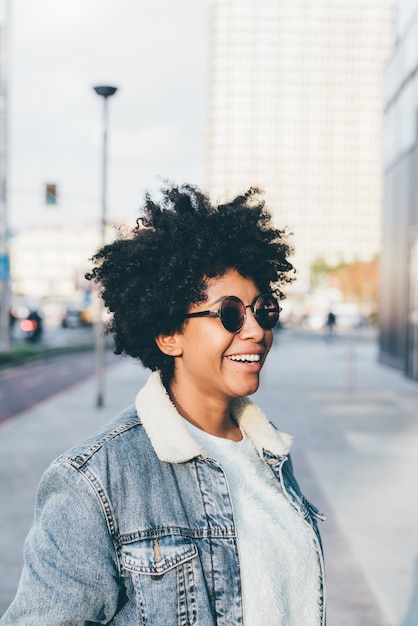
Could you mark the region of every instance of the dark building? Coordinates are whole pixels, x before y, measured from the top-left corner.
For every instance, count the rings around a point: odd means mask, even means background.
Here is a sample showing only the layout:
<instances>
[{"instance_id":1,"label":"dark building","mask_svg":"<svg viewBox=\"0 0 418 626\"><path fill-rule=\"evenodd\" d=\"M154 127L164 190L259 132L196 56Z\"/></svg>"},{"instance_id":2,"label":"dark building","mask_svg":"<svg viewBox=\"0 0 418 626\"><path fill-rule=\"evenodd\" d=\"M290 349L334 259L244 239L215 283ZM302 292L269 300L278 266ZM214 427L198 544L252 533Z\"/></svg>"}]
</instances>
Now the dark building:
<instances>
[{"instance_id":1,"label":"dark building","mask_svg":"<svg viewBox=\"0 0 418 626\"><path fill-rule=\"evenodd\" d=\"M401 370L408 376L418 380L418 12L414 13L398 39L386 71L385 115L384 120L384 198L383 235L381 259L380 302L380 360Z\"/></svg>"}]
</instances>

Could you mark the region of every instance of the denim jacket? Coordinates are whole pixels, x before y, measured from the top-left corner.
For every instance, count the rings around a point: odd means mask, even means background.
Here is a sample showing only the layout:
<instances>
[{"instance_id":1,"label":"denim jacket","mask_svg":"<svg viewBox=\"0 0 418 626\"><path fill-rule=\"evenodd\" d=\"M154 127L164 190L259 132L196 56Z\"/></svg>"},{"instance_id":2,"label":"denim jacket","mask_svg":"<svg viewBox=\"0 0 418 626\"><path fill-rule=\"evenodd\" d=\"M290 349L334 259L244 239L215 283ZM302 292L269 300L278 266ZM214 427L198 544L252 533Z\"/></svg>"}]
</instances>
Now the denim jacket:
<instances>
[{"instance_id":1,"label":"denim jacket","mask_svg":"<svg viewBox=\"0 0 418 626\"><path fill-rule=\"evenodd\" d=\"M136 405L125 410L100 432L57 459L44 474L39 487L34 522L25 543L25 562L16 598L0 621L2 626L46 626L104 624L119 626L237 626L245 624L242 607L239 555L229 488L222 468L208 456L190 433L166 393L158 373L153 373L137 397ZM316 522L321 515L302 495L293 475L289 453L291 437L276 430L257 407L246 397L233 402L233 414L279 482L286 496L312 530L321 570L321 626L325 624L323 584L324 574L321 544Z\"/></svg>"}]
</instances>

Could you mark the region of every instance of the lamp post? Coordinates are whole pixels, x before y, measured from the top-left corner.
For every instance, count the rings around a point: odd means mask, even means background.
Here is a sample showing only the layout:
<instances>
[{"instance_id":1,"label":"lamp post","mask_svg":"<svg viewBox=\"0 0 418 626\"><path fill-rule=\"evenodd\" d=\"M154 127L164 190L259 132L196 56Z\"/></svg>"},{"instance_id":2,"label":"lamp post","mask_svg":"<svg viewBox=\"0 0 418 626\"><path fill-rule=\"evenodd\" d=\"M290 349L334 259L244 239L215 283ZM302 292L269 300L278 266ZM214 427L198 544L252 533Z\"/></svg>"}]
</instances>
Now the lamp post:
<instances>
[{"instance_id":1,"label":"lamp post","mask_svg":"<svg viewBox=\"0 0 418 626\"><path fill-rule=\"evenodd\" d=\"M104 245L106 241L107 209L107 147L108 125L108 98L116 94L117 88L113 86L106 86L102 85L94 87L95 93L103 98L103 140L102 163L102 200L101 223L101 244ZM96 403L98 407L102 407L104 403L105 342L104 333L104 320L103 320L104 306L102 300L99 306L98 317L96 321L96 365L97 387L97 396Z\"/></svg>"}]
</instances>

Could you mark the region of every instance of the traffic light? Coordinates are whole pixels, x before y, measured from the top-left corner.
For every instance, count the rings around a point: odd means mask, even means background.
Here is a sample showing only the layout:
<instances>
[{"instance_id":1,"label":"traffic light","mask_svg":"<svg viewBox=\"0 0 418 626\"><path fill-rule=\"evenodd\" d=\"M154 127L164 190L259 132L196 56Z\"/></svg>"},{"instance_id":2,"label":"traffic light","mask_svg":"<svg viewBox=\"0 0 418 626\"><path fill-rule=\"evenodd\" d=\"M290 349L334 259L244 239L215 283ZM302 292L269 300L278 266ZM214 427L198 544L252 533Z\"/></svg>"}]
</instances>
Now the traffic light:
<instances>
[{"instance_id":1,"label":"traffic light","mask_svg":"<svg viewBox=\"0 0 418 626\"><path fill-rule=\"evenodd\" d=\"M50 183L46 184L46 190L45 200L47 205L56 205L57 203L57 185L55 184L48 184Z\"/></svg>"}]
</instances>

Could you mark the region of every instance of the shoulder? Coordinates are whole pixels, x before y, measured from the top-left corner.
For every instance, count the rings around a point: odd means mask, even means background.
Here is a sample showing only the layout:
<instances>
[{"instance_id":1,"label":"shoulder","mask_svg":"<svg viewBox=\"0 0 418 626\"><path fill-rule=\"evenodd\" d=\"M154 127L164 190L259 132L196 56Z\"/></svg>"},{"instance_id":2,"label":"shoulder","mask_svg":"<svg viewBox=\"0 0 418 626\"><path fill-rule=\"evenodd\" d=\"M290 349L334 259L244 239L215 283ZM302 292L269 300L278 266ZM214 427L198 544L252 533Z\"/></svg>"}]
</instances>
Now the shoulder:
<instances>
[{"instance_id":1,"label":"shoulder","mask_svg":"<svg viewBox=\"0 0 418 626\"><path fill-rule=\"evenodd\" d=\"M111 454L113 449L120 455L122 447L127 454L130 447L135 446L137 450L138 438L143 438L144 433L141 421L134 405L126 408L111 421L98 431L86 439L72 447L61 455L55 460L54 464L68 463L78 469L80 469L97 455L101 456Z\"/></svg>"}]
</instances>

